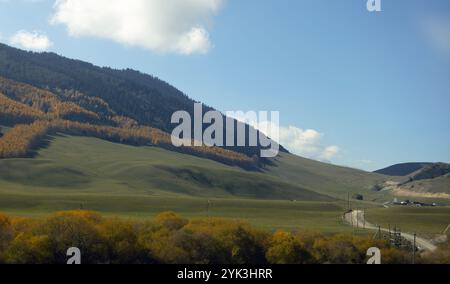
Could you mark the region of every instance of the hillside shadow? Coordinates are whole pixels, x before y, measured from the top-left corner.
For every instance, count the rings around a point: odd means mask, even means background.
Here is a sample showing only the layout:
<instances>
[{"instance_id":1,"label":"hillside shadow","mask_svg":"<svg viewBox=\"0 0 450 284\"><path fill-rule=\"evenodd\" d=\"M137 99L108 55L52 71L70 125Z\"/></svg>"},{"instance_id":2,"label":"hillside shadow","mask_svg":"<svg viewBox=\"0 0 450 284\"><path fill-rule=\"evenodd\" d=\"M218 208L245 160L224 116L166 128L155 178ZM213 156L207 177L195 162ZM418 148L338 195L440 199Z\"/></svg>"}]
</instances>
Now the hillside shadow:
<instances>
[{"instance_id":1,"label":"hillside shadow","mask_svg":"<svg viewBox=\"0 0 450 284\"><path fill-rule=\"evenodd\" d=\"M33 149L31 149L26 157L29 158L35 158L38 154L40 150L44 150L49 148L54 139L55 139L59 137L64 137L64 135L60 134L53 134L51 135L47 135L40 139L36 145Z\"/></svg>"}]
</instances>

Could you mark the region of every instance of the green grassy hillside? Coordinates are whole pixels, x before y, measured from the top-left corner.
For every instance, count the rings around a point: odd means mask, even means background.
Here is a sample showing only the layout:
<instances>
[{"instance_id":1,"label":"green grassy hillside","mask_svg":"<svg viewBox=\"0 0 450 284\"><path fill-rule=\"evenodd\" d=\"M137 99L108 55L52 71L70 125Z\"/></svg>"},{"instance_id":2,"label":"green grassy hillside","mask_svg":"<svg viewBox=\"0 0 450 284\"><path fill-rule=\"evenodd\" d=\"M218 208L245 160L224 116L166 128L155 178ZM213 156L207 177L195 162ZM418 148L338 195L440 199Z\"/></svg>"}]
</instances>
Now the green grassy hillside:
<instances>
[{"instance_id":1,"label":"green grassy hillside","mask_svg":"<svg viewBox=\"0 0 450 284\"><path fill-rule=\"evenodd\" d=\"M98 211L108 214L126 216L137 218L157 215L162 211L172 210L189 217L199 217L212 216L228 218L244 219L259 227L292 229L301 227L313 230L337 232L350 230L339 220L346 204L331 197L290 184L263 173L247 172L239 168L231 167L212 161L150 147L135 147L112 143L92 138L62 136L53 138L48 148L40 150L34 159L8 159L0 160L0 210L16 215L33 216L44 215L55 211L81 208Z\"/></svg>"},{"instance_id":2,"label":"green grassy hillside","mask_svg":"<svg viewBox=\"0 0 450 284\"><path fill-rule=\"evenodd\" d=\"M296 199L308 201L332 201L331 197L316 193L306 188L281 181L275 178L261 173L247 172L235 167L230 167L213 161L151 147L135 147L111 143L93 138L60 136L53 140L48 148L41 150L34 159L10 159L0 160L0 177L3 187L21 187L25 190L38 187L43 188L47 191L57 191L85 193L134 194L169 196L229 197L234 197L260 199L276 199L285 200Z\"/></svg>"},{"instance_id":3,"label":"green grassy hillside","mask_svg":"<svg viewBox=\"0 0 450 284\"><path fill-rule=\"evenodd\" d=\"M285 181L297 184L303 187L310 188L317 192L329 195L342 200L347 200L348 194L351 196L356 193L363 194L365 201L377 202L381 202L391 198L389 194L385 192L377 192L372 190L373 186L386 180L386 177L378 174L369 173L359 170L322 163L292 155L286 154L282 154L276 160L275 166L270 168L268 172L270 175L275 176Z\"/></svg>"},{"instance_id":4,"label":"green grassy hillside","mask_svg":"<svg viewBox=\"0 0 450 284\"><path fill-rule=\"evenodd\" d=\"M48 147L40 150L34 159L0 159L0 210L16 215L31 216L45 215L55 211L81 208L116 215L138 218L154 216L163 211L172 210L190 218L211 216L246 220L259 227L274 229L303 229L328 232L340 232L353 230L342 222L341 217L347 206L347 193L363 192L367 202L352 205L367 208L376 208L381 203L370 200L380 201L391 198L387 193L372 192L369 187L385 177L354 170L320 163L285 154L276 159L275 165L260 172L250 172L213 161L151 147L136 147L112 143L97 139L82 137L60 136L52 138Z\"/></svg>"}]
</instances>

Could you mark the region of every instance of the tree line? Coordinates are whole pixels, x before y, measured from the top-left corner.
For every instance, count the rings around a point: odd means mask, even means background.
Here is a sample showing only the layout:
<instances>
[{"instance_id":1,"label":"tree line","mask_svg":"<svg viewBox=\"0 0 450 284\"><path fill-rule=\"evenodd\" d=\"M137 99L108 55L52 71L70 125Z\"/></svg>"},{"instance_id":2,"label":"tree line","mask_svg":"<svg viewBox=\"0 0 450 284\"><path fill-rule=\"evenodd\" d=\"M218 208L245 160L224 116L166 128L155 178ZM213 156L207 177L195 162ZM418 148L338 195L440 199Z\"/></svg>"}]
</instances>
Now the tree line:
<instances>
[{"instance_id":1,"label":"tree line","mask_svg":"<svg viewBox=\"0 0 450 284\"><path fill-rule=\"evenodd\" d=\"M174 147L171 141L171 136L165 132L155 128L139 125L134 119L117 114L112 110L106 102L99 98L85 96L81 92L56 90L57 94L25 84L16 82L0 77L0 103L0 125L15 126L0 141L0 158L7 158L28 157L42 144L38 142L47 135L59 133L99 138L118 143L122 143L137 146L156 146L173 151L179 152L206 158L230 165L235 165L248 169L258 169L260 162L257 157L250 157L241 153L217 147Z\"/></svg>"},{"instance_id":2,"label":"tree line","mask_svg":"<svg viewBox=\"0 0 450 284\"><path fill-rule=\"evenodd\" d=\"M46 115L41 111L34 109L10 99L4 95L0 93L0 121L2 124L11 126L17 124L28 124L33 122L44 117Z\"/></svg>"},{"instance_id":3,"label":"tree line","mask_svg":"<svg viewBox=\"0 0 450 284\"><path fill-rule=\"evenodd\" d=\"M45 114L48 118L73 120L83 122L100 123L102 122L99 115L92 111L88 110L69 100L63 100L55 94L47 90L36 88L32 86L10 80L0 77L0 91L8 97L30 108L25 112L38 111Z\"/></svg>"},{"instance_id":4,"label":"tree line","mask_svg":"<svg viewBox=\"0 0 450 284\"><path fill-rule=\"evenodd\" d=\"M341 234L327 235L316 233L278 231L272 232L257 229L243 221L210 218L206 219L187 220L172 212L161 213L156 218L147 220L128 220L117 218L106 218L96 213L80 210L55 213L47 217L38 219L18 217L14 218L0 213L0 263L27 264L61 264L67 261L66 250L71 247L78 247L82 253L82 263L89 264L317 264L362 264L367 262L366 251L371 247L379 247L382 253L382 264L404 264L411 263L411 252L392 247L385 241L374 240L370 237ZM418 258L418 263L435 263L450 264L450 249L446 247L434 254L422 255Z\"/></svg>"},{"instance_id":5,"label":"tree line","mask_svg":"<svg viewBox=\"0 0 450 284\"><path fill-rule=\"evenodd\" d=\"M243 154L216 147L177 147L173 146L170 135L160 130L148 127L121 128L109 126L97 125L66 120L57 119L55 120L39 120L27 125L23 124L17 125L8 131L4 136L0 138L0 158L12 158L29 157L41 145L40 141L48 135L52 135L60 133L77 136L85 136L98 138L113 142L137 146L156 146L173 151L194 155L218 161L230 165L236 165L248 169L255 169L259 166L257 158L250 158Z\"/></svg>"}]
</instances>

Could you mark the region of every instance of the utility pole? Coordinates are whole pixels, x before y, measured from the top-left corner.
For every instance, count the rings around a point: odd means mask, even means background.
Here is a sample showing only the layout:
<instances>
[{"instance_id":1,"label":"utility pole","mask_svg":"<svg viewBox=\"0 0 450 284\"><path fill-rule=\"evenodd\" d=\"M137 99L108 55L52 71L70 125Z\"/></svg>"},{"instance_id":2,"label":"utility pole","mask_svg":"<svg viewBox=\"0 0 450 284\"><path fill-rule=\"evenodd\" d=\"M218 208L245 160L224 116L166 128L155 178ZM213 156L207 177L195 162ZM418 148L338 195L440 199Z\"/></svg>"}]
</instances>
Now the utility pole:
<instances>
[{"instance_id":1,"label":"utility pole","mask_svg":"<svg viewBox=\"0 0 450 284\"><path fill-rule=\"evenodd\" d=\"M414 235L413 250L413 264L415 264L416 258L416 232Z\"/></svg>"},{"instance_id":2,"label":"utility pole","mask_svg":"<svg viewBox=\"0 0 450 284\"><path fill-rule=\"evenodd\" d=\"M359 215L358 217L359 213L359 209L357 207L356 209L356 229L359 229L359 217L358 219Z\"/></svg>"},{"instance_id":3,"label":"utility pole","mask_svg":"<svg viewBox=\"0 0 450 284\"><path fill-rule=\"evenodd\" d=\"M351 210L350 203L350 194L348 191L348 210Z\"/></svg>"},{"instance_id":4,"label":"utility pole","mask_svg":"<svg viewBox=\"0 0 450 284\"><path fill-rule=\"evenodd\" d=\"M365 211L365 208L363 208L363 227L365 230L366 226Z\"/></svg>"},{"instance_id":5,"label":"utility pole","mask_svg":"<svg viewBox=\"0 0 450 284\"><path fill-rule=\"evenodd\" d=\"M212 201L208 200L207 207L207 216L209 219L210 216L210 212L211 202Z\"/></svg>"},{"instance_id":6,"label":"utility pole","mask_svg":"<svg viewBox=\"0 0 450 284\"><path fill-rule=\"evenodd\" d=\"M388 227L389 231L389 241L391 242L392 241L391 230L391 226L389 223Z\"/></svg>"},{"instance_id":7,"label":"utility pole","mask_svg":"<svg viewBox=\"0 0 450 284\"><path fill-rule=\"evenodd\" d=\"M354 224L353 211L351 211L349 210L351 224L354 231Z\"/></svg>"}]
</instances>

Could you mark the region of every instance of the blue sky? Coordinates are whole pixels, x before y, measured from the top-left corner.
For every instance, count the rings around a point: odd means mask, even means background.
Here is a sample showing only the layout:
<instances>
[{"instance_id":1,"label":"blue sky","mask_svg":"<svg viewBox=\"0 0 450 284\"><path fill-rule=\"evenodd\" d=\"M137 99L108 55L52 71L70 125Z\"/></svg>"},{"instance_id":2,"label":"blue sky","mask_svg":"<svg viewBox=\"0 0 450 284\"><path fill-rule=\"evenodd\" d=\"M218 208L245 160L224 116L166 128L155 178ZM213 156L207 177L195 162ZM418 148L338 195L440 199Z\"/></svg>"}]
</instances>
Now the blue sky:
<instances>
[{"instance_id":1,"label":"blue sky","mask_svg":"<svg viewBox=\"0 0 450 284\"><path fill-rule=\"evenodd\" d=\"M122 4L130 1L112 0L107 1L63 0L57 6L53 0L0 0L0 41L23 48L47 50L69 57L116 68L133 68L156 76L172 84L194 99L215 107L220 110L279 110L285 142L292 151L304 156L368 170L372 170L400 162L423 161L437 161L450 162L450 0L381 0L383 12L368 13L365 0L188 0L178 8L180 1L170 1L165 6L161 0L146 1L148 11L140 6L139 15L127 15L133 8L120 9ZM86 3L89 7L75 6L76 1ZM91 19L87 13L88 7L93 11ZM133 0L137 6L141 0ZM98 3L93 6L87 2Z\"/></svg>"}]
</instances>

